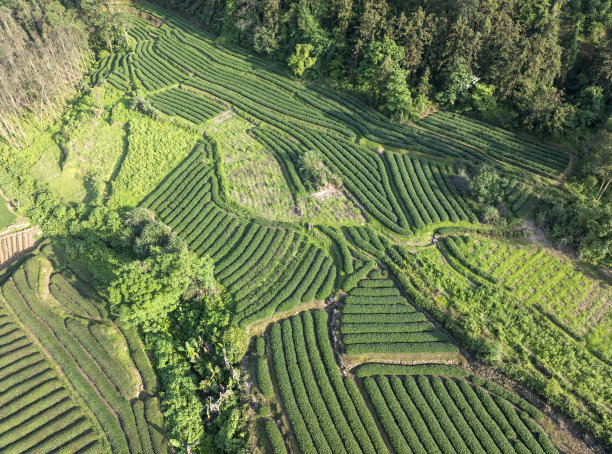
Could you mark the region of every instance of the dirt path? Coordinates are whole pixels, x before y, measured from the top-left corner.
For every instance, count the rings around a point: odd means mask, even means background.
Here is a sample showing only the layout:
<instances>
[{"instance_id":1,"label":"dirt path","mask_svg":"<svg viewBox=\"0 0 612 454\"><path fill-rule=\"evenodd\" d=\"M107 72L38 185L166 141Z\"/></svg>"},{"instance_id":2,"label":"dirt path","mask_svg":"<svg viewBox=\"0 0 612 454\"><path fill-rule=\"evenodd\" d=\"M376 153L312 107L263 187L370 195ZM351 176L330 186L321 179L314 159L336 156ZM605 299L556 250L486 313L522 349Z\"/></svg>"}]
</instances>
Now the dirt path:
<instances>
[{"instance_id":1,"label":"dirt path","mask_svg":"<svg viewBox=\"0 0 612 454\"><path fill-rule=\"evenodd\" d=\"M289 311L275 313L275 315L262 321L254 323L247 328L247 337L251 337L262 334L266 331L268 326L283 319L291 317L301 312L316 309L325 309L326 305L325 300L322 300L300 305Z\"/></svg>"},{"instance_id":2,"label":"dirt path","mask_svg":"<svg viewBox=\"0 0 612 454\"><path fill-rule=\"evenodd\" d=\"M573 171L576 159L574 153L568 152L570 156L570 159L568 165L561 175L558 177L555 183L557 185L561 185L565 180L571 173Z\"/></svg>"},{"instance_id":3,"label":"dirt path","mask_svg":"<svg viewBox=\"0 0 612 454\"><path fill-rule=\"evenodd\" d=\"M546 247L551 249L555 249L553 243L548 239L543 230L536 226L535 222L531 219L526 219L523 223L524 228L528 233L526 239L531 242L541 244Z\"/></svg>"}]
</instances>

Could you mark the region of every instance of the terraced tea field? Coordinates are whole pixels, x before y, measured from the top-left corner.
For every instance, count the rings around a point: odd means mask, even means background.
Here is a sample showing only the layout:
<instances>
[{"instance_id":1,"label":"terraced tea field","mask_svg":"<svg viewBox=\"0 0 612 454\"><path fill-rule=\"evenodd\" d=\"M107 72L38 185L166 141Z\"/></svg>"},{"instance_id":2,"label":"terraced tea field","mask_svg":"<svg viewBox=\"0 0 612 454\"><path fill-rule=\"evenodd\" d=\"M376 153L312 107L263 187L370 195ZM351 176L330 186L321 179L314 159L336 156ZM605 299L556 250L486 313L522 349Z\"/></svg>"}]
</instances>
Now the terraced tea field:
<instances>
[{"instance_id":1,"label":"terraced tea field","mask_svg":"<svg viewBox=\"0 0 612 454\"><path fill-rule=\"evenodd\" d=\"M609 315L612 302L612 290L606 282L591 276L578 268L570 259L550 249L532 244L512 244L496 240L458 236L444 238L444 244L456 260L478 273L484 278L503 285L525 304L533 306L552 319L575 338L586 341L591 348L608 358L611 345L603 333L612 331L612 320Z\"/></svg>"},{"instance_id":2,"label":"terraced tea field","mask_svg":"<svg viewBox=\"0 0 612 454\"><path fill-rule=\"evenodd\" d=\"M87 282L86 274L79 276L76 268L72 269L49 246L45 246L42 252L32 253L20 267L1 277L0 316L2 347L0 374L0 449L4 452L107 452L168 453L167 443L161 430L163 424L157 397L157 380L135 330L117 324L109 320L107 305Z\"/></svg>"},{"instance_id":3,"label":"terraced tea field","mask_svg":"<svg viewBox=\"0 0 612 454\"><path fill-rule=\"evenodd\" d=\"M318 310L313 312L304 312L272 325L269 331L270 369L274 378L274 391L265 365L258 365L258 383L268 396L277 391L283 408L282 418L286 418L294 438L286 441L294 449L294 443L301 452L385 453L389 450L400 453L452 453L456 452L553 453L558 452L538 422L544 417L537 409L519 397L477 377L472 380L444 378L438 375L465 377L466 371L443 365L403 366L384 364L367 364L357 368L357 378L342 376L335 360L328 329L328 314ZM258 358L266 358L266 342L257 338ZM269 441L282 453L285 449L279 439Z\"/></svg>"},{"instance_id":4,"label":"terraced tea field","mask_svg":"<svg viewBox=\"0 0 612 454\"><path fill-rule=\"evenodd\" d=\"M152 104L165 114L196 125L231 107L257 126L254 136L273 149L285 166L288 185L298 194L304 194L304 184L295 170L299 166L298 157L307 149L319 149L330 169L341 177L346 188L368 212L385 226L398 233L407 233L434 223L463 220L473 222L477 220L461 192L451 181L452 169L435 158L446 158L489 163L511 174L527 169L543 176L556 178L569 161L565 153L509 132L487 127L475 121L451 115L437 114L417 125L398 125L353 99L327 90L297 83L277 72L263 61L236 50L215 45L211 36L187 22L151 6L139 6L148 14L157 17L161 26L145 26L141 20L133 33L136 40L135 52L110 57L102 62L98 71L94 73L94 82L104 75L116 86L126 83L149 92ZM381 155L357 143L358 135L390 149ZM429 156L428 160L409 158L403 150L414 150ZM460 141L456 136L459 126L462 130Z\"/></svg>"},{"instance_id":5,"label":"terraced tea field","mask_svg":"<svg viewBox=\"0 0 612 454\"><path fill-rule=\"evenodd\" d=\"M67 204L46 213L55 239L70 251L39 244L23 233L0 237L0 268L21 252L23 258L0 273L0 452L229 453L534 453L583 452L592 439L558 413L562 411L606 443L611 440L610 287L546 248L511 239L514 226L480 224L485 207L467 183L480 164L487 164L500 175L495 204L510 223L527 215L538 202L539 191L559 184L571 161L568 152L455 113L437 112L414 122L395 122L349 95L295 79L279 66L219 40L185 19L150 4L116 5L130 14L127 51L103 56L88 74L93 91L85 97L92 113L90 134L108 132L107 150L79 127L71 146L88 151L63 158L81 164L71 177L79 186L78 197L57 189L67 177L54 155L66 155L54 136L67 130L62 122L42 134L22 172L34 177L31 214L45 197ZM165 275L168 255L179 251L190 263ZM186 274L190 283L178 282L194 261L203 276ZM87 270L66 258L71 254L94 263ZM126 325L128 308L141 311L134 326ZM155 229L136 232L139 214ZM142 241L149 247L146 258L132 246ZM329 177L326 183L317 182L312 168ZM55 166L54 185L43 173ZM314 154L317 161L310 170L305 160ZM158 368L160 383L149 361L149 353Z\"/></svg>"},{"instance_id":6,"label":"terraced tea field","mask_svg":"<svg viewBox=\"0 0 612 454\"><path fill-rule=\"evenodd\" d=\"M447 334L439 330L427 318L423 312L417 312L400 293L392 279L364 279L359 282L358 286L349 291L348 295L343 301L340 329L341 339L348 356L371 354L397 354L404 355L446 353L458 352L456 346L448 342Z\"/></svg>"},{"instance_id":7,"label":"terraced tea field","mask_svg":"<svg viewBox=\"0 0 612 454\"><path fill-rule=\"evenodd\" d=\"M243 326L260 319L270 317L275 313L291 310L301 302L307 302L328 297L334 288L337 274L335 265L326 252L315 245L290 224L269 222L259 219L250 219L234 213L219 191L219 183L212 164L212 149L210 144L202 142L186 160L172 172L158 188L145 199L142 205L157 212L161 220L168 224L197 254L208 254L215 262L215 276L237 300L237 320Z\"/></svg>"}]
</instances>

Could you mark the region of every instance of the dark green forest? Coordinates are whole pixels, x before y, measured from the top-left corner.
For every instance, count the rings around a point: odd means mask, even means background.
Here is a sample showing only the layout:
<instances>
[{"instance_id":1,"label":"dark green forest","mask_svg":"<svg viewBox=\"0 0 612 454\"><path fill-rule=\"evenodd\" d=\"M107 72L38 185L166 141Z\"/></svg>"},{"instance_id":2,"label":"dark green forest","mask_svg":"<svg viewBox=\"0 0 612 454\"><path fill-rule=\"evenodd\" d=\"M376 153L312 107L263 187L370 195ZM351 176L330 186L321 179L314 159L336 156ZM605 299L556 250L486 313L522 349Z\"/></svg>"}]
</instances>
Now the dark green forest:
<instances>
[{"instance_id":1,"label":"dark green forest","mask_svg":"<svg viewBox=\"0 0 612 454\"><path fill-rule=\"evenodd\" d=\"M323 82L333 87L358 92L378 108L394 116L408 118L426 111L433 105L471 114L507 127L521 127L543 134L569 134L602 123L612 89L612 39L606 33L612 21L612 10L609 0L538 1L510 0L399 1L341 0L324 1L310 0L290 1L268 0L158 0L165 6L176 9L198 19L204 28L241 45L249 44L256 52L286 63L296 75Z\"/></svg>"}]
</instances>

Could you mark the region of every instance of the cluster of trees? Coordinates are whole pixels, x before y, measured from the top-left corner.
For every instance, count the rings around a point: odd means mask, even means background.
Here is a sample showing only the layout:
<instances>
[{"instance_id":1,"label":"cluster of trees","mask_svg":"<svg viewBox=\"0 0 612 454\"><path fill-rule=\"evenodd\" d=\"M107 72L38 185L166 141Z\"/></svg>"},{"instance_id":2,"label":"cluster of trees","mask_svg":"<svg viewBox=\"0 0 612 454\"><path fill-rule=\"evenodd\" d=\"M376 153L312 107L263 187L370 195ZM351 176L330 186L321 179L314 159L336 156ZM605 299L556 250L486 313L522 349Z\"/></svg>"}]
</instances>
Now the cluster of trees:
<instances>
[{"instance_id":1,"label":"cluster of trees","mask_svg":"<svg viewBox=\"0 0 612 454\"><path fill-rule=\"evenodd\" d=\"M212 261L208 256L201 257L188 250L186 244L176 236L168 226L156 220L152 212L143 208L136 208L125 214L124 227L120 240L128 259L117 270L108 290L111 307L124 322L138 327L143 334L146 346L151 352L162 386L163 393L161 402L170 441L177 448L188 448L192 452L208 452L211 448L216 452L239 453L245 451L244 407L239 400L240 371L236 367L246 350L247 344L246 334L230 321L234 303L225 294L221 293L214 278ZM203 420L209 421L207 430Z\"/></svg>"},{"instance_id":2,"label":"cluster of trees","mask_svg":"<svg viewBox=\"0 0 612 454\"><path fill-rule=\"evenodd\" d=\"M303 179L310 183L315 190L325 186L330 185L339 187L342 186L342 181L340 177L332 172L325 164L323 161L323 155L317 150L308 150L299 157L300 165L299 170Z\"/></svg>"},{"instance_id":3,"label":"cluster of trees","mask_svg":"<svg viewBox=\"0 0 612 454\"><path fill-rule=\"evenodd\" d=\"M29 143L26 127L23 123L23 117L31 113L35 115L35 119L41 129L46 118L58 119L62 112L65 100L74 94L73 86L80 80L90 60L90 55L86 36L83 30L55 20L61 11L49 12L39 23L32 10L28 11L32 20L21 25L7 10L0 9L0 61L2 61L2 75L0 79L0 134L11 146L19 148Z\"/></svg>"},{"instance_id":4,"label":"cluster of trees","mask_svg":"<svg viewBox=\"0 0 612 454\"><path fill-rule=\"evenodd\" d=\"M557 244L577 250L580 259L594 265L608 268L612 268L612 193L609 189L612 178L612 116L606 127L586 144L586 151L575 175L559 189L554 189L545 194L535 217L538 223L549 231L550 236Z\"/></svg>"},{"instance_id":5,"label":"cluster of trees","mask_svg":"<svg viewBox=\"0 0 612 454\"><path fill-rule=\"evenodd\" d=\"M151 355L162 385L162 408L170 442L182 452L189 446L192 453L224 452L229 453L246 453L245 410L240 400L240 373L236 367L246 350L246 333L231 321L235 303L218 287L213 277L212 262L189 251L168 226L156 220L150 210L138 209L122 214L96 203L68 205L29 174L17 161L15 153L3 156L2 180L5 193L14 200L22 212L73 259L90 270L99 284L107 289L113 309L125 322L138 327Z\"/></svg>"},{"instance_id":6,"label":"cluster of trees","mask_svg":"<svg viewBox=\"0 0 612 454\"><path fill-rule=\"evenodd\" d=\"M451 2L440 0L426 2L389 0L295 0L284 2L277 0L156 0L161 4L186 12L200 21L205 28L241 44L249 44L258 52L288 64L296 75L324 81L333 86L360 92L381 110L401 118L426 109L432 103L461 111L472 111L480 116L504 125L526 127L544 133L559 133L596 124L601 117L612 90L612 39L605 35L612 23L612 6L605 0L559 2L547 1L455 0Z\"/></svg>"},{"instance_id":7,"label":"cluster of trees","mask_svg":"<svg viewBox=\"0 0 612 454\"><path fill-rule=\"evenodd\" d=\"M29 144L28 127L33 123L42 130L47 120L57 120L62 114L67 100L71 99L79 89L82 77L93 61L92 53L125 50L128 44L125 28L129 21L129 15L104 8L100 0L83 0L74 2L67 0L39 0L35 2L25 2L17 0L7 0L0 9L0 59L2 66L0 81L0 137L13 147L20 148Z\"/></svg>"}]
</instances>

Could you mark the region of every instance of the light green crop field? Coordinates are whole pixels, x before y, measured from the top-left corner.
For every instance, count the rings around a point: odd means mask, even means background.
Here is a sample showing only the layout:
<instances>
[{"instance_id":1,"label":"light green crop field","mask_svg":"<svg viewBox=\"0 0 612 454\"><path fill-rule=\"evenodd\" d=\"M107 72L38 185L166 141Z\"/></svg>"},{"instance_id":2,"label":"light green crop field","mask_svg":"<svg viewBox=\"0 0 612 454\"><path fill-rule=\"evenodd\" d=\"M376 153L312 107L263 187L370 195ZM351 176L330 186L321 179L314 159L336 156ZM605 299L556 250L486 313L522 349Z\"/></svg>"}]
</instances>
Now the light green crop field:
<instances>
[{"instance_id":1,"label":"light green crop field","mask_svg":"<svg viewBox=\"0 0 612 454\"><path fill-rule=\"evenodd\" d=\"M552 318L577 338L586 341L590 348L609 359L612 346L612 319L609 314L612 303L612 287L604 280L582 269L569 258L558 252L536 244L509 243L504 241L481 238L455 237L450 239L467 261L474 267L491 276L525 304L532 305Z\"/></svg>"},{"instance_id":2,"label":"light green crop field","mask_svg":"<svg viewBox=\"0 0 612 454\"><path fill-rule=\"evenodd\" d=\"M276 219L288 218L294 205L293 197L280 168L278 162L271 151L246 132L254 126L235 114L228 117L220 117L221 121L213 120L206 125L205 132L215 139L223 160L228 182L228 195L237 202L265 217Z\"/></svg>"}]
</instances>

